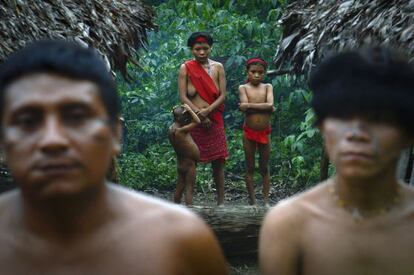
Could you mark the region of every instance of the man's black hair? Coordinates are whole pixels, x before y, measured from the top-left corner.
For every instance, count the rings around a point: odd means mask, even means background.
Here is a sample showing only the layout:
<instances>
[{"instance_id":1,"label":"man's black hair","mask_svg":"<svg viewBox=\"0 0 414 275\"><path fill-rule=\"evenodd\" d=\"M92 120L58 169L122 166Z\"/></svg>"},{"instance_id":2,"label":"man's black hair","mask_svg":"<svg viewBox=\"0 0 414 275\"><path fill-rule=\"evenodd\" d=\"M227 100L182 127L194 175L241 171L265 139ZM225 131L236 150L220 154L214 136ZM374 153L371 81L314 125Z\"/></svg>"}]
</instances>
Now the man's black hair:
<instances>
[{"instance_id":1,"label":"man's black hair","mask_svg":"<svg viewBox=\"0 0 414 275\"><path fill-rule=\"evenodd\" d=\"M14 53L4 62L0 68L0 118L1 120L4 103L4 96L6 88L14 81L25 76L37 73L48 73L55 74L81 80L89 80L97 85L100 93L100 96L107 111L111 125L117 121L120 110L120 101L118 96L113 78L101 56L93 49L85 48L75 43L62 40L46 40L33 43Z\"/></svg>"},{"instance_id":2,"label":"man's black hair","mask_svg":"<svg viewBox=\"0 0 414 275\"><path fill-rule=\"evenodd\" d=\"M191 34L187 41L187 46L190 48L192 48L196 42L197 38L201 37L205 38L208 44L208 45L212 46L214 42L212 37L209 33L205 32L195 32Z\"/></svg>"},{"instance_id":3,"label":"man's black hair","mask_svg":"<svg viewBox=\"0 0 414 275\"><path fill-rule=\"evenodd\" d=\"M312 106L317 117L317 123L321 123L327 117L347 118L356 115L362 115L376 121L386 121L393 122L414 135L414 71L413 67L402 54L387 48L373 47L342 53L328 58L321 63L311 74L309 85L313 93Z\"/></svg>"}]
</instances>

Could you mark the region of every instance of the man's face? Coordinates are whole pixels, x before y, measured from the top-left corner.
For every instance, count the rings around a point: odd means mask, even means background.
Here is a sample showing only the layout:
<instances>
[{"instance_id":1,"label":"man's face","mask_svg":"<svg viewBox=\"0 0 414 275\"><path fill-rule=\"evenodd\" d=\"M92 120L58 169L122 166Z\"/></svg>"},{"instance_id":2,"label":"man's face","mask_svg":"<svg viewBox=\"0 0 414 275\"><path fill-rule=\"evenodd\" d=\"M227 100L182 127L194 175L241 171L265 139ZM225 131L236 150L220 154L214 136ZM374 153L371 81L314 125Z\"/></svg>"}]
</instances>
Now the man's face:
<instances>
[{"instance_id":1,"label":"man's face","mask_svg":"<svg viewBox=\"0 0 414 275\"><path fill-rule=\"evenodd\" d=\"M20 78L9 85L5 92L4 105L2 120L2 144L5 154L7 164L22 192L34 199L43 199L80 194L101 187L104 181L106 171L111 159L119 150L118 133L109 125L107 112L103 104L97 87L93 82L73 79L45 73L39 73Z\"/></svg>"},{"instance_id":2,"label":"man's face","mask_svg":"<svg viewBox=\"0 0 414 275\"><path fill-rule=\"evenodd\" d=\"M370 178L380 176L391 169L395 169L396 164L402 150L410 144L410 139L400 128L389 123L374 122L360 117L355 117L350 119L327 118L322 122L321 129L325 144L326 149L330 159L337 169L337 174L343 178L356 179Z\"/></svg>"},{"instance_id":3,"label":"man's face","mask_svg":"<svg viewBox=\"0 0 414 275\"><path fill-rule=\"evenodd\" d=\"M200 62L206 62L211 52L211 48L209 44L205 43L196 43L192 48L192 53L196 60Z\"/></svg>"},{"instance_id":4,"label":"man's face","mask_svg":"<svg viewBox=\"0 0 414 275\"><path fill-rule=\"evenodd\" d=\"M247 71L249 81L253 84L255 85L260 83L263 81L266 70L262 65L251 64L253 65L250 65Z\"/></svg>"}]
</instances>

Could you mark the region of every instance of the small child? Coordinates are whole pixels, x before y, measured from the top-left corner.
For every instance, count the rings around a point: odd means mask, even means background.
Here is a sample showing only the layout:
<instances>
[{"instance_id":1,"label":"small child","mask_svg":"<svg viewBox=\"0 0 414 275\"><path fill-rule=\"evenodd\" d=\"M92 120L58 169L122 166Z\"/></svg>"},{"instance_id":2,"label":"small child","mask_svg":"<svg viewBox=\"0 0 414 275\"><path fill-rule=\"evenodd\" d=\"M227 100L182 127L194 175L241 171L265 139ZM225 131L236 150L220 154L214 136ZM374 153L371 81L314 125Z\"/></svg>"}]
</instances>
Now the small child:
<instances>
[{"instance_id":1,"label":"small child","mask_svg":"<svg viewBox=\"0 0 414 275\"><path fill-rule=\"evenodd\" d=\"M177 163L178 181L174 198L174 203L181 203L181 198L185 188L186 188L186 194L185 199L186 205L191 206L193 198L193 191L196 175L196 164L200 157L200 153L189 132L201 122L197 115L196 115L186 103L182 105L173 108L174 123L170 127L168 131L168 136L177 156Z\"/></svg>"},{"instance_id":2,"label":"small child","mask_svg":"<svg viewBox=\"0 0 414 275\"><path fill-rule=\"evenodd\" d=\"M270 150L269 134L271 133L270 122L270 118L271 114L274 110L273 88L271 84L266 84L262 83L267 69L267 64L263 59L257 58L252 58L246 61L246 67L248 78L247 83L239 86L240 110L246 114L243 129L244 132L243 143L245 153L246 173L246 185L249 196L249 202L252 206L256 204L256 200L253 185L253 177L255 165L255 153L257 148L259 152L259 171L263 180L263 196L265 205L269 206L270 175L268 165Z\"/></svg>"}]
</instances>

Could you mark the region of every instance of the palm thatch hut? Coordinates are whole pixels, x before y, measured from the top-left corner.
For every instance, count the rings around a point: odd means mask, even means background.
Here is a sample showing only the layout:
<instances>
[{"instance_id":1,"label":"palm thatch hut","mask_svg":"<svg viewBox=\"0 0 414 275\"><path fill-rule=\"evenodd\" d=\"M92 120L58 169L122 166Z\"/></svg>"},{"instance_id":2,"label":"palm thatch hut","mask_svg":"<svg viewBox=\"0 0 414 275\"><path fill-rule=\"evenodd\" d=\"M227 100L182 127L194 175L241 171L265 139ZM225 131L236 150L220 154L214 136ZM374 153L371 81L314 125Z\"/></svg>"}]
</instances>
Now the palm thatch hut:
<instances>
[{"instance_id":1,"label":"palm thatch hut","mask_svg":"<svg viewBox=\"0 0 414 275\"><path fill-rule=\"evenodd\" d=\"M406 52L413 63L414 59L414 0L344 0L340 1L328 0L293 0L288 6L280 21L284 31L280 44L274 58L274 62L277 69L269 73L275 75L290 73L298 75L307 75L312 68L325 56L333 52L339 52L345 49L360 47L367 45L380 45L389 46ZM413 152L405 152L400 161L398 175L414 185ZM325 157L322 161L322 169L326 168L327 162ZM327 170L321 171L322 177L326 176Z\"/></svg>"},{"instance_id":2,"label":"palm thatch hut","mask_svg":"<svg viewBox=\"0 0 414 275\"><path fill-rule=\"evenodd\" d=\"M107 60L110 64L112 69L118 70L127 78L126 62L136 62L137 55L136 50L141 47L145 47L147 37L146 31L156 28L153 22L154 12L151 7L145 5L138 0L17 0L1 0L0 5L0 62L10 53L22 47L29 41L50 38L60 38L74 40L97 49Z\"/></svg>"},{"instance_id":3,"label":"palm thatch hut","mask_svg":"<svg viewBox=\"0 0 414 275\"><path fill-rule=\"evenodd\" d=\"M128 79L127 68L127 62L137 63L137 49L145 47L147 36L147 31L157 28L153 22L155 15L153 9L138 0L7 0L0 0L0 63L12 52L22 47L28 42L41 39L56 38L74 40L86 46L93 47L104 56L112 69L120 71L124 77ZM0 155L0 192L13 188L14 186Z\"/></svg>"},{"instance_id":4,"label":"palm thatch hut","mask_svg":"<svg viewBox=\"0 0 414 275\"><path fill-rule=\"evenodd\" d=\"M340 1L328 0L296 0L291 1L280 21L283 28L283 36L274 60L275 64L279 71L292 72L296 74L305 74L325 56L331 52L341 51L348 48L353 48L371 44L385 45L404 50L411 56L411 60L414 60L414 9L414 0L344 0Z\"/></svg>"}]
</instances>

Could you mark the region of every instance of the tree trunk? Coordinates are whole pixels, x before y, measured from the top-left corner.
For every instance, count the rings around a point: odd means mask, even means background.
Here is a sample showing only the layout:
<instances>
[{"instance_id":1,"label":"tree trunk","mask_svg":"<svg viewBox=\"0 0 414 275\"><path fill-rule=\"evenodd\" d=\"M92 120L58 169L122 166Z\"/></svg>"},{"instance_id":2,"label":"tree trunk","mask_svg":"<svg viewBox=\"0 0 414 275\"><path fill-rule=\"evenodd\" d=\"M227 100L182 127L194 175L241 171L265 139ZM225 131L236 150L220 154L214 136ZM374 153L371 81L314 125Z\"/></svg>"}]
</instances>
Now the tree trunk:
<instances>
[{"instance_id":1,"label":"tree trunk","mask_svg":"<svg viewBox=\"0 0 414 275\"><path fill-rule=\"evenodd\" d=\"M409 165L410 154L411 152L411 148L409 149L407 149L402 152L399 160L397 166L397 177L402 180L407 181L406 177L407 173L407 169Z\"/></svg>"},{"instance_id":2,"label":"tree trunk","mask_svg":"<svg viewBox=\"0 0 414 275\"><path fill-rule=\"evenodd\" d=\"M248 259L257 259L258 237L261 224L265 214L269 208L260 207L256 207L240 205L240 206L211 207L195 206L191 209L200 215L211 227L215 233L223 249L225 256L229 262L239 262Z\"/></svg>"},{"instance_id":3,"label":"tree trunk","mask_svg":"<svg viewBox=\"0 0 414 275\"><path fill-rule=\"evenodd\" d=\"M412 166L410 179L409 184L412 186L414 186L414 163Z\"/></svg>"}]
</instances>

